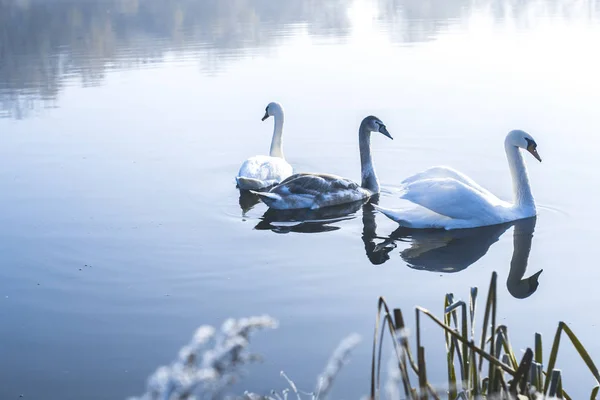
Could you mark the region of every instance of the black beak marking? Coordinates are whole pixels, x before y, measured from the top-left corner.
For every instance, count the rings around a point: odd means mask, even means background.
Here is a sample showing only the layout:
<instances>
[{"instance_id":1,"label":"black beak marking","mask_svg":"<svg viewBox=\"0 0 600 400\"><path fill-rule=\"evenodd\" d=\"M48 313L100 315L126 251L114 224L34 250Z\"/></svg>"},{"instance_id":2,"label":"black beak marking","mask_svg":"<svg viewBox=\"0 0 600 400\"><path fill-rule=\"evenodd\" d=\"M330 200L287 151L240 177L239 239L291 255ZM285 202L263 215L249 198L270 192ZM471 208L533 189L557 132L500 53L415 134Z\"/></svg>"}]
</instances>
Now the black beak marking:
<instances>
[{"instance_id":1,"label":"black beak marking","mask_svg":"<svg viewBox=\"0 0 600 400\"><path fill-rule=\"evenodd\" d=\"M537 151L537 144L533 140L526 138L525 139L528 145L527 146L527 151L531 153L540 163L542 160Z\"/></svg>"},{"instance_id":2,"label":"black beak marking","mask_svg":"<svg viewBox=\"0 0 600 400\"><path fill-rule=\"evenodd\" d=\"M393 138L389 133L386 128L385 125L381 124L379 126L379 132L383 134L385 136L393 140Z\"/></svg>"}]
</instances>

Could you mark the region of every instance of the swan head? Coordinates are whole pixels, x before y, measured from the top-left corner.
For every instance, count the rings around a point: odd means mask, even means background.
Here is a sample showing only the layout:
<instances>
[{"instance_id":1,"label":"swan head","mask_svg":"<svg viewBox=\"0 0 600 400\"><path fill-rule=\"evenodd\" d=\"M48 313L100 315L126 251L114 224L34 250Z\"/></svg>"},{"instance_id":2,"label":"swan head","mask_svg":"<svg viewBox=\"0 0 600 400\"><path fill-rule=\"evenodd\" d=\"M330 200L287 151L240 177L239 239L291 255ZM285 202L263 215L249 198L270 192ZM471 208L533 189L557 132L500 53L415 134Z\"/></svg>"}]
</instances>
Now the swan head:
<instances>
[{"instance_id":1,"label":"swan head","mask_svg":"<svg viewBox=\"0 0 600 400\"><path fill-rule=\"evenodd\" d=\"M507 288L510 294L515 298L520 299L524 299L530 296L538 289L539 283L539 277L543 271L543 269L534 274L528 278L516 281L513 281L509 278L507 281Z\"/></svg>"},{"instance_id":2,"label":"swan head","mask_svg":"<svg viewBox=\"0 0 600 400\"><path fill-rule=\"evenodd\" d=\"M511 130L507 136L506 140L506 144L518 147L526 150L530 153L541 163L542 160L537 151L537 144L533 137L525 131L521 130Z\"/></svg>"},{"instance_id":3,"label":"swan head","mask_svg":"<svg viewBox=\"0 0 600 400\"><path fill-rule=\"evenodd\" d=\"M261 121L265 121L267 119L271 116L279 115L283 114L283 108L280 103L274 102L270 102L267 106L265 110L265 113L261 120Z\"/></svg>"},{"instance_id":4,"label":"swan head","mask_svg":"<svg viewBox=\"0 0 600 400\"><path fill-rule=\"evenodd\" d=\"M384 123L378 118L374 116L367 116L362 120L361 126L364 126L370 132L377 132L381 133L385 136L393 140L393 138L388 131Z\"/></svg>"}]
</instances>

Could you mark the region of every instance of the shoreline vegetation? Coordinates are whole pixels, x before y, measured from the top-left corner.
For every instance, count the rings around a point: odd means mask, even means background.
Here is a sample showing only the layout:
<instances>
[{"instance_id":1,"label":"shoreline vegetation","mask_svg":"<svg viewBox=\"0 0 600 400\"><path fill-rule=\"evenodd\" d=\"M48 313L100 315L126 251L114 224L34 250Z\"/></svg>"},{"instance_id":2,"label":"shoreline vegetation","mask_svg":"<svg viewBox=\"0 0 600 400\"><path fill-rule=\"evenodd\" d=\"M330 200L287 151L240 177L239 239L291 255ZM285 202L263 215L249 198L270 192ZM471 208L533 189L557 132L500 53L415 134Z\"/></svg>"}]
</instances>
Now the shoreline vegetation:
<instances>
[{"instance_id":1,"label":"shoreline vegetation","mask_svg":"<svg viewBox=\"0 0 600 400\"><path fill-rule=\"evenodd\" d=\"M549 398L570 399L567 389L563 388L561 371L556 364L561 339L565 336L575 349L598 384L591 389L590 399L596 399L600 389L600 373L586 349L566 323L559 321L546 365L543 358L542 335L536 332L533 346L527 348L519 361L510 342L507 325L497 325L497 273L493 271L485 304L483 322L479 333L475 321L479 289L472 287L467 301L457 300L451 292L445 296L443 317L439 318L424 308L416 306L415 337L408 336L403 311L398 308L390 309L383 296L378 299L372 350L371 379L369 394L358 393L357 398L368 400L438 400L504 399L533 400ZM258 331L278 328L278 321L267 315L247 318L226 320L219 330L206 324L197 329L191 341L180 350L177 359L168 366L161 366L148 378L146 392L142 395L128 400L189 400L212 399L261 400L321 400L326 399L342 367L349 361L351 352L361 340L358 334L352 334L341 341L317 381L316 387L311 391L303 391L297 388L292 379L282 371L281 375L289 387L280 392L257 394L246 392L239 396L230 395L225 392L241 375L245 366L260 360L260 356L248 351L251 335ZM447 387L442 390L437 389L428 381L425 348L421 342L421 324L427 319L444 332L446 345ZM391 339L393 350L385 384L382 389L380 379L384 338ZM416 352L411 351L411 338Z\"/></svg>"}]
</instances>

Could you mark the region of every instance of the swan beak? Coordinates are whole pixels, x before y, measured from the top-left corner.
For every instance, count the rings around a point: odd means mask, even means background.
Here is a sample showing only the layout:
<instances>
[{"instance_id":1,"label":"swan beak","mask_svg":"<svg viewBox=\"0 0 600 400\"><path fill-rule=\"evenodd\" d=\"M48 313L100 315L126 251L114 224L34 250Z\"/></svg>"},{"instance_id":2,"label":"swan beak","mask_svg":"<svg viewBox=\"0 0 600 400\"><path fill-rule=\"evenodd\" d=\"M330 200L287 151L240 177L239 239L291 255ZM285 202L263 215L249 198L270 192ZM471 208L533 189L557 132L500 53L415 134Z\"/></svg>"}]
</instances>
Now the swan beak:
<instances>
[{"instance_id":1,"label":"swan beak","mask_svg":"<svg viewBox=\"0 0 600 400\"><path fill-rule=\"evenodd\" d=\"M543 269L537 272L533 275L528 278L527 279L528 283L530 286L530 290L535 291L539 285L539 280L538 282L539 277L543 271Z\"/></svg>"},{"instance_id":2,"label":"swan beak","mask_svg":"<svg viewBox=\"0 0 600 400\"><path fill-rule=\"evenodd\" d=\"M542 160L538 153L536 148L533 146L531 145L527 147L527 151L528 151L540 162L542 162Z\"/></svg>"},{"instance_id":3,"label":"swan beak","mask_svg":"<svg viewBox=\"0 0 600 400\"><path fill-rule=\"evenodd\" d=\"M261 121L264 121L269 118L269 116L268 112L265 112L265 114L262 118Z\"/></svg>"},{"instance_id":4,"label":"swan beak","mask_svg":"<svg viewBox=\"0 0 600 400\"><path fill-rule=\"evenodd\" d=\"M379 132L386 136L387 137L393 140L393 138L387 130L387 129L384 125L380 125L379 130Z\"/></svg>"}]
</instances>

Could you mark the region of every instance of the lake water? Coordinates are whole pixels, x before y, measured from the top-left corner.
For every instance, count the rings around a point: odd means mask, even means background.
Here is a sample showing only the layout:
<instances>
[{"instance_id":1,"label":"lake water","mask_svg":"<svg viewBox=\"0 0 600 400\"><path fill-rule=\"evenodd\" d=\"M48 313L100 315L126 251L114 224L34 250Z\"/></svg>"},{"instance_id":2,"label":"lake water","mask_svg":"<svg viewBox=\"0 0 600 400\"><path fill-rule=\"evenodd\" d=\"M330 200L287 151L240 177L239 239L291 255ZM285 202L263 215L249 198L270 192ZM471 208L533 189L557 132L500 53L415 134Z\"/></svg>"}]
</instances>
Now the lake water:
<instances>
[{"instance_id":1,"label":"lake water","mask_svg":"<svg viewBox=\"0 0 600 400\"><path fill-rule=\"evenodd\" d=\"M369 391L370 345L378 296L403 309L414 327L413 306L422 305L440 315L447 291L465 300L472 285L486 293L492 271L499 272L499 314L517 348L532 345L535 331L544 334L547 353L559 319L568 323L596 360L600 359L599 322L600 236L598 144L600 91L600 4L595 1L337 0L250 1L0 0L0 313L0 399L120 399L143 393L146 379L159 365L169 363L201 323L220 324L225 318L269 314L281 321L279 330L257 335L251 346L265 361L250 368L237 393L285 388L280 369L309 391L339 340L355 331L364 337L332 391L336 398L358 398ZM373 136L373 156L383 189L379 204L393 207L397 202L395 191L403 178L433 165L453 165L504 199L513 197L502 141L510 129L521 128L535 136L543 163L525 155L539 212L538 220L468 233L408 233L367 205L347 217L327 223L280 223L263 216L267 208L261 203L241 208L234 177L245 158L268 152L274 120L260 121L269 101L279 101L285 107L284 144L286 156L298 171L322 171L360 179L357 133L361 118L372 113L382 119L395 140ZM565 388L575 398L588 396L594 381L566 339L557 362L564 370ZM442 334L431 324L424 337L433 380L444 382ZM525 279L542 269L538 287Z\"/></svg>"}]
</instances>

